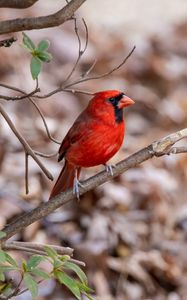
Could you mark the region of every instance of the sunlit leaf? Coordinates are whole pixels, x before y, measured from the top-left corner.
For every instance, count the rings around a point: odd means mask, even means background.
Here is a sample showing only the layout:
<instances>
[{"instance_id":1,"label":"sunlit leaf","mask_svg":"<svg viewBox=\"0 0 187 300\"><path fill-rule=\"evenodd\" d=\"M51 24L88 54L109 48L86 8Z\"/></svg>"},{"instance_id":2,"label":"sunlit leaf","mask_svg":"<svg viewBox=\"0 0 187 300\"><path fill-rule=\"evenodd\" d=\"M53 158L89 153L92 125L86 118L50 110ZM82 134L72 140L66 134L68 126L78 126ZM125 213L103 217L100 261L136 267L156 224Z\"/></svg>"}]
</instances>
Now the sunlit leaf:
<instances>
[{"instance_id":1,"label":"sunlit leaf","mask_svg":"<svg viewBox=\"0 0 187 300\"><path fill-rule=\"evenodd\" d=\"M4 281L5 280L5 276L4 273L0 272L0 281Z\"/></svg>"},{"instance_id":2,"label":"sunlit leaf","mask_svg":"<svg viewBox=\"0 0 187 300\"><path fill-rule=\"evenodd\" d=\"M58 252L57 254L56 250L51 247L47 246L44 247L44 248L49 257L53 258L51 259L56 259L58 256Z\"/></svg>"},{"instance_id":3,"label":"sunlit leaf","mask_svg":"<svg viewBox=\"0 0 187 300\"><path fill-rule=\"evenodd\" d=\"M30 39L28 35L27 36L24 32L22 33L23 37L23 43L26 47L28 50L33 51L35 49L35 45L31 39Z\"/></svg>"},{"instance_id":4,"label":"sunlit leaf","mask_svg":"<svg viewBox=\"0 0 187 300\"><path fill-rule=\"evenodd\" d=\"M6 256L6 261L13 266L19 267L18 266L15 260L7 253L5 254Z\"/></svg>"},{"instance_id":5,"label":"sunlit leaf","mask_svg":"<svg viewBox=\"0 0 187 300\"><path fill-rule=\"evenodd\" d=\"M65 273L57 270L57 271L54 272L55 277L57 278L60 283L65 285L74 295L78 300L81 300L81 295L80 290L78 286L76 281L74 280L69 276Z\"/></svg>"},{"instance_id":6,"label":"sunlit leaf","mask_svg":"<svg viewBox=\"0 0 187 300\"><path fill-rule=\"evenodd\" d=\"M87 284L87 278L85 274L79 266L71 262L65 262L63 266L74 271L82 282Z\"/></svg>"},{"instance_id":7,"label":"sunlit leaf","mask_svg":"<svg viewBox=\"0 0 187 300\"><path fill-rule=\"evenodd\" d=\"M35 268L41 261L45 260L45 258L43 256L39 255L34 255L30 257L27 263L27 266L28 270L31 270Z\"/></svg>"},{"instance_id":8,"label":"sunlit leaf","mask_svg":"<svg viewBox=\"0 0 187 300\"><path fill-rule=\"evenodd\" d=\"M0 231L0 238L2 238L6 237L6 233L2 231Z\"/></svg>"},{"instance_id":9,"label":"sunlit leaf","mask_svg":"<svg viewBox=\"0 0 187 300\"><path fill-rule=\"evenodd\" d=\"M0 262L6 262L6 253L2 250L0 250Z\"/></svg>"},{"instance_id":10,"label":"sunlit leaf","mask_svg":"<svg viewBox=\"0 0 187 300\"><path fill-rule=\"evenodd\" d=\"M40 277L44 279L50 279L51 278L49 274L42 270L38 268L36 268L32 270L31 273L36 276Z\"/></svg>"},{"instance_id":11,"label":"sunlit leaf","mask_svg":"<svg viewBox=\"0 0 187 300\"><path fill-rule=\"evenodd\" d=\"M39 52L38 54L37 52L37 57L41 60L45 62L50 62L52 59L52 55L50 53L46 52Z\"/></svg>"},{"instance_id":12,"label":"sunlit leaf","mask_svg":"<svg viewBox=\"0 0 187 300\"><path fill-rule=\"evenodd\" d=\"M37 47L37 50L40 52L46 51L49 47L50 46L50 42L47 40L44 40L40 41Z\"/></svg>"},{"instance_id":13,"label":"sunlit leaf","mask_svg":"<svg viewBox=\"0 0 187 300\"><path fill-rule=\"evenodd\" d=\"M0 272L6 272L14 270L19 270L19 268L15 266L8 266L0 265Z\"/></svg>"},{"instance_id":14,"label":"sunlit leaf","mask_svg":"<svg viewBox=\"0 0 187 300\"><path fill-rule=\"evenodd\" d=\"M26 286L29 290L30 291L33 298L36 298L38 294L38 286L37 282L33 279L31 275L27 273L25 273L23 279Z\"/></svg>"},{"instance_id":15,"label":"sunlit leaf","mask_svg":"<svg viewBox=\"0 0 187 300\"><path fill-rule=\"evenodd\" d=\"M41 70L41 60L40 62L39 58L35 57L32 57L30 66L32 77L34 80L37 78Z\"/></svg>"}]
</instances>

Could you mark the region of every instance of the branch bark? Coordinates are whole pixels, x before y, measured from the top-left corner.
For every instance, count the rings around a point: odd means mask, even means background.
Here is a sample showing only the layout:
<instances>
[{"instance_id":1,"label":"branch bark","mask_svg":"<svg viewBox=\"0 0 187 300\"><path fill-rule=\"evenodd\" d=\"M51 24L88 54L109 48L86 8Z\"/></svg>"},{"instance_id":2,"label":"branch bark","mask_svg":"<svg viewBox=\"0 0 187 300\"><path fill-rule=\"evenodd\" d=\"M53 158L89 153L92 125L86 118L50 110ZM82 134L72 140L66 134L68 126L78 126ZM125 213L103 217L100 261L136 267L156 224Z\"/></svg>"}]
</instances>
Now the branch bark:
<instances>
[{"instance_id":1,"label":"branch bark","mask_svg":"<svg viewBox=\"0 0 187 300\"><path fill-rule=\"evenodd\" d=\"M163 155L167 155L172 153L173 145L180 140L187 137L187 128L186 128L167 136L155 142L128 157L117 164L113 170L113 176L109 175L105 170L88 179L82 182L83 187L80 187L80 195L81 195L108 181L113 177L117 176L131 168L135 167L145 161L155 156L158 157ZM6 237L0 239L0 242L3 243L9 238L19 231L33 223L49 214L58 208L71 200L75 200L75 196L72 191L72 188L58 195L50 200L49 202L43 203L39 206L31 211L22 215L16 220L7 226L2 230L6 233ZM174 152L177 153L177 151Z\"/></svg>"},{"instance_id":2,"label":"branch bark","mask_svg":"<svg viewBox=\"0 0 187 300\"><path fill-rule=\"evenodd\" d=\"M4 118L15 135L18 139L22 145L24 149L26 154L31 156L35 161L47 177L51 180L53 180L53 176L52 175L38 158L30 146L24 138L17 129L13 123L4 109L2 105L0 105L0 113Z\"/></svg>"},{"instance_id":3,"label":"branch bark","mask_svg":"<svg viewBox=\"0 0 187 300\"><path fill-rule=\"evenodd\" d=\"M42 16L34 18L25 18L21 19L21 18L10 20L8 20L0 22L0 34L22 31L26 30L39 29L58 26L62 24L66 21L72 18L77 9L87 0L71 0L67 5L60 10L53 14L45 16Z\"/></svg>"},{"instance_id":4,"label":"branch bark","mask_svg":"<svg viewBox=\"0 0 187 300\"><path fill-rule=\"evenodd\" d=\"M27 8L31 6L39 0L0 0L0 7L3 8L11 8L22 9Z\"/></svg>"}]
</instances>

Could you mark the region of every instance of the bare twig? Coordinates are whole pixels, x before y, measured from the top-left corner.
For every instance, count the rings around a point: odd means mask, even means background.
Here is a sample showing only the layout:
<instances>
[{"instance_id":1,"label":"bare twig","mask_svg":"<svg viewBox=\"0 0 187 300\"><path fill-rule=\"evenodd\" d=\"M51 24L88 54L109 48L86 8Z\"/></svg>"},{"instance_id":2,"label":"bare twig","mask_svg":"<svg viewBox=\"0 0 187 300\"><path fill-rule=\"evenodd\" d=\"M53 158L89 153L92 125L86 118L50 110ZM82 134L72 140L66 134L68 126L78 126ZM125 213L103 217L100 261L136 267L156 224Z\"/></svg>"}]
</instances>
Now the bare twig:
<instances>
[{"instance_id":1,"label":"bare twig","mask_svg":"<svg viewBox=\"0 0 187 300\"><path fill-rule=\"evenodd\" d=\"M145 161L155 156L159 156L166 155L171 151L173 145L180 140L187 137L187 127L162 139L151 144L118 163L113 170L113 177L115 177L126 171L131 168L135 167ZM2 238L0 242L5 242L9 238L22 229L49 214L58 208L71 200L75 199L75 195L73 193L71 189L59 194L48 202L42 204L33 210L20 216L17 220L6 226L3 230L6 234L6 237ZM112 177L110 174L105 171L103 171L88 179L82 182L80 189L80 195L81 195L110 180Z\"/></svg>"},{"instance_id":2,"label":"bare twig","mask_svg":"<svg viewBox=\"0 0 187 300\"><path fill-rule=\"evenodd\" d=\"M88 76L95 66L97 62L96 58L94 61L86 72L85 72L80 76L83 78L87 76Z\"/></svg>"},{"instance_id":3,"label":"bare twig","mask_svg":"<svg viewBox=\"0 0 187 300\"><path fill-rule=\"evenodd\" d=\"M47 158L51 158L57 156L58 155L58 151L54 153L50 154L48 154L42 153L38 151L34 151L35 154L41 157Z\"/></svg>"},{"instance_id":4,"label":"bare twig","mask_svg":"<svg viewBox=\"0 0 187 300\"><path fill-rule=\"evenodd\" d=\"M13 8L22 9L27 8L31 6L39 0L0 0L0 7L3 8Z\"/></svg>"},{"instance_id":5,"label":"bare twig","mask_svg":"<svg viewBox=\"0 0 187 300\"><path fill-rule=\"evenodd\" d=\"M25 191L27 195L29 192L29 177L28 170L29 172L28 165L28 160L29 156L27 152L25 152Z\"/></svg>"},{"instance_id":6,"label":"bare twig","mask_svg":"<svg viewBox=\"0 0 187 300\"><path fill-rule=\"evenodd\" d=\"M38 112L43 122L44 126L46 130L47 135L50 140L58 144L61 144L61 142L56 140L56 139L51 136L47 123L43 114L40 108L39 107L31 97L28 97L29 101L32 102L33 106L34 105Z\"/></svg>"},{"instance_id":7,"label":"bare twig","mask_svg":"<svg viewBox=\"0 0 187 300\"><path fill-rule=\"evenodd\" d=\"M83 91L75 89L70 89L70 87L81 83L87 81L99 79L107 76L112 74L114 72L120 68L126 63L129 58L133 53L136 47L134 46L132 49L119 65L118 65L109 71L105 73L96 76L88 77L84 77L88 75L93 68L95 64L96 60L86 73L81 76L81 78L76 80L73 82L66 85L60 87L52 91L47 94L43 95L35 95L34 98L38 98L41 99L50 97L55 94L60 92L64 92L79 93L88 95L92 95L95 93L86 92L88 91Z\"/></svg>"},{"instance_id":8,"label":"bare twig","mask_svg":"<svg viewBox=\"0 0 187 300\"><path fill-rule=\"evenodd\" d=\"M85 21L83 18L82 20L86 30L86 39L85 46L83 50L81 50L82 46L77 25L77 20L78 19L74 18L74 29L78 42L78 56L76 61L72 69L66 78L61 84L62 87L69 79L70 79L77 67L82 56L85 52L87 48L88 42L88 29Z\"/></svg>"},{"instance_id":9,"label":"bare twig","mask_svg":"<svg viewBox=\"0 0 187 300\"><path fill-rule=\"evenodd\" d=\"M29 93L27 93L20 89L15 87L11 86L1 83L0 82L0 86L1 86L5 88L17 91L23 94L22 96L12 96L14 97L4 95L0 95L0 99L7 100L7 101L22 100L26 98L30 97L34 95L38 92L40 92L40 88L38 88L38 81L36 81L36 86L34 90Z\"/></svg>"},{"instance_id":10,"label":"bare twig","mask_svg":"<svg viewBox=\"0 0 187 300\"><path fill-rule=\"evenodd\" d=\"M46 16L42 16L34 18L25 18L21 19L21 18L11 20L1 21L0 24L0 34L22 31L27 30L38 29L52 27L58 26L62 24L68 20L72 18L72 17L76 11L86 0L71 0L67 5L60 10L53 14Z\"/></svg>"},{"instance_id":11,"label":"bare twig","mask_svg":"<svg viewBox=\"0 0 187 300\"><path fill-rule=\"evenodd\" d=\"M15 126L4 109L2 105L0 105L0 112L17 138L18 138L24 149L26 153L32 157L41 169L46 176L51 180L53 180L53 176L52 175L46 168L43 164L38 158L30 146L20 133L16 128Z\"/></svg>"},{"instance_id":12,"label":"bare twig","mask_svg":"<svg viewBox=\"0 0 187 300\"><path fill-rule=\"evenodd\" d=\"M73 86L87 81L100 79L112 74L114 72L120 68L125 64L128 59L132 54L135 51L136 47L135 45L130 52L128 54L123 60L122 62L112 69L111 70L99 75L94 76L90 77L82 78L74 81L74 82L68 84L63 88L65 89L69 88Z\"/></svg>"},{"instance_id":13,"label":"bare twig","mask_svg":"<svg viewBox=\"0 0 187 300\"><path fill-rule=\"evenodd\" d=\"M43 95L35 95L34 98L41 99L49 98L50 97L57 93L62 92L69 92L75 94L80 94L91 95L95 94L87 91L86 91L74 89L70 89L62 87L60 88L58 88L52 91L47 94Z\"/></svg>"},{"instance_id":14,"label":"bare twig","mask_svg":"<svg viewBox=\"0 0 187 300\"><path fill-rule=\"evenodd\" d=\"M64 247L56 245L39 244L37 243L24 242L10 241L12 242L7 242L3 245L3 249L6 250L20 250L28 252L36 253L37 254L46 255L45 248L45 246L47 246L51 247L56 250L59 255L70 255L70 257L73 253L73 249L68 247Z\"/></svg>"},{"instance_id":15,"label":"bare twig","mask_svg":"<svg viewBox=\"0 0 187 300\"><path fill-rule=\"evenodd\" d=\"M31 92L27 94L26 92L18 88L1 83L0 82L0 86L4 87L5 88L17 91L23 94L23 96L17 96L13 97L5 96L0 95L0 98L3 98L5 100L21 100L25 98L29 98L27 99L34 105L42 119L44 126L46 130L47 135L49 139L58 144L60 144L60 142L53 138L50 133L47 123L44 116L39 107L31 97L32 96L41 89L38 88L38 80L36 80L36 85L35 89ZM45 157L44 154L43 157Z\"/></svg>"}]
</instances>

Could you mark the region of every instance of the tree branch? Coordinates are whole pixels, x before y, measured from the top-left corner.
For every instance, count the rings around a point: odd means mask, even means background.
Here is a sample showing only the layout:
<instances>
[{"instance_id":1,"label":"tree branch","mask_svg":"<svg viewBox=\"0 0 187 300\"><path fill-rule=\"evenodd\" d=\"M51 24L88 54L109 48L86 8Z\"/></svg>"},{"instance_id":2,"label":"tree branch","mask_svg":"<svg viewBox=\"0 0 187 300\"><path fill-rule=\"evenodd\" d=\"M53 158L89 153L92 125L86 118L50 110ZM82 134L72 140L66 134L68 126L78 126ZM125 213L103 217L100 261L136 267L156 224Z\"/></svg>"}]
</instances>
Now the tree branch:
<instances>
[{"instance_id":1,"label":"tree branch","mask_svg":"<svg viewBox=\"0 0 187 300\"><path fill-rule=\"evenodd\" d=\"M0 7L3 8L13 8L22 9L27 8L31 6L39 0L0 0Z\"/></svg>"},{"instance_id":2,"label":"tree branch","mask_svg":"<svg viewBox=\"0 0 187 300\"><path fill-rule=\"evenodd\" d=\"M38 158L30 146L20 133L16 128L15 126L4 109L2 105L0 105L0 112L8 124L11 129L14 133L22 145L26 153L32 157L44 173L50 180L53 180L53 176L52 175L46 168Z\"/></svg>"},{"instance_id":3,"label":"tree branch","mask_svg":"<svg viewBox=\"0 0 187 300\"><path fill-rule=\"evenodd\" d=\"M22 250L26 252L29 252L42 255L46 255L45 248L45 246L47 246L51 247L56 250L59 255L70 255L70 257L73 253L73 249L68 247L64 247L56 245L51 245L35 243L26 242L10 241L12 242L7 242L3 245L3 249L6 250Z\"/></svg>"},{"instance_id":4,"label":"tree branch","mask_svg":"<svg viewBox=\"0 0 187 300\"><path fill-rule=\"evenodd\" d=\"M11 20L1 21L0 24L0 34L4 34L6 33L22 31L26 30L39 29L58 26L62 24L68 20L72 18L72 17L76 11L86 0L71 0L67 5L60 10L53 14L46 16L42 16L34 18L25 18L21 19L21 18Z\"/></svg>"},{"instance_id":5,"label":"tree branch","mask_svg":"<svg viewBox=\"0 0 187 300\"><path fill-rule=\"evenodd\" d=\"M113 170L113 176L105 171L103 171L88 179L82 182L83 187L80 187L80 195L81 195L108 181L112 178L117 176L131 168L133 168L145 161L155 156L156 157L172 153L172 146L177 142L182 139L187 137L187 128L186 128L167 136L160 140L155 142L128 157L117 164ZM9 238L19 231L33 223L49 214L58 208L71 200L75 199L72 189L70 189L52 198L49 202L41 204L41 205L29 212L24 214L18 218L13 222L5 227L3 230L6 234L6 237L0 239L1 243L5 242Z\"/></svg>"}]
</instances>

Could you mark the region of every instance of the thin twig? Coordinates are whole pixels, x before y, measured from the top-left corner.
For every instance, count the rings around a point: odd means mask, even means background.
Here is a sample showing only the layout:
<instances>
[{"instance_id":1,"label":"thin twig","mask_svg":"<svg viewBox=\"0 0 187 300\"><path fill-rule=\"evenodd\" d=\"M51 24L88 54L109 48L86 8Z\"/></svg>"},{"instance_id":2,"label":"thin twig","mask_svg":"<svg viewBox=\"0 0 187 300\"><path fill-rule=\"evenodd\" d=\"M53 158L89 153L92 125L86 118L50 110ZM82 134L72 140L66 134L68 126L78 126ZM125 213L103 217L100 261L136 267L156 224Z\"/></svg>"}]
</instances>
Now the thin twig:
<instances>
[{"instance_id":1,"label":"thin twig","mask_svg":"<svg viewBox=\"0 0 187 300\"><path fill-rule=\"evenodd\" d=\"M80 76L83 78L87 76L88 76L95 66L97 62L96 58L94 61L86 72L85 72Z\"/></svg>"},{"instance_id":2,"label":"thin twig","mask_svg":"<svg viewBox=\"0 0 187 300\"><path fill-rule=\"evenodd\" d=\"M50 154L46 154L38 151L34 151L35 154L41 157L47 158L51 158L57 156L58 155L58 151L54 153Z\"/></svg>"},{"instance_id":3,"label":"thin twig","mask_svg":"<svg viewBox=\"0 0 187 300\"><path fill-rule=\"evenodd\" d=\"M20 93L24 94L21 96L12 96L0 95L0 99L6 100L9 101L22 100L26 98L30 97L34 95L38 92L40 92L40 88L38 88L38 81L36 81L36 86L34 90L28 93L24 92L24 91L18 88L1 83L0 82L0 86L4 87L5 88L20 92Z\"/></svg>"},{"instance_id":4,"label":"thin twig","mask_svg":"<svg viewBox=\"0 0 187 300\"><path fill-rule=\"evenodd\" d=\"M135 51L136 47L135 45L130 52L128 54L123 60L122 62L112 69L111 70L99 75L94 76L90 77L82 78L74 81L74 82L68 84L63 88L65 89L69 88L73 86L87 81L100 79L112 74L114 72L120 68L125 64L128 59L132 54Z\"/></svg>"},{"instance_id":5,"label":"thin twig","mask_svg":"<svg viewBox=\"0 0 187 300\"><path fill-rule=\"evenodd\" d=\"M61 142L56 140L55 137L54 139L50 133L47 123L43 114L40 108L39 107L31 97L28 97L29 101L34 105L38 112L43 122L44 126L46 130L47 135L50 140L58 144L61 144Z\"/></svg>"},{"instance_id":6,"label":"thin twig","mask_svg":"<svg viewBox=\"0 0 187 300\"><path fill-rule=\"evenodd\" d=\"M11 129L22 145L26 153L32 157L41 169L46 176L51 180L53 180L53 176L52 175L38 158L30 146L17 129L13 123L4 109L2 105L0 105L0 112L8 124Z\"/></svg>"},{"instance_id":7,"label":"thin twig","mask_svg":"<svg viewBox=\"0 0 187 300\"><path fill-rule=\"evenodd\" d=\"M29 194L29 177L28 170L29 172L28 164L28 160L29 156L27 152L25 152L25 190L26 194Z\"/></svg>"},{"instance_id":8,"label":"thin twig","mask_svg":"<svg viewBox=\"0 0 187 300\"><path fill-rule=\"evenodd\" d=\"M117 176L131 168L135 167L145 161L155 156L158 157L158 156L167 155L174 144L180 140L187 137L187 128L186 128L167 136L160 140L155 142L133 154L125 159L118 163L113 170L113 177L107 172L103 171L90 178L86 180L81 183L80 191L80 195L81 195L108 181L112 178ZM32 211L25 213L16 220L7 226L2 230L6 233L6 237L0 239L2 243L15 234L27 226L44 217L71 200L75 199L72 189L70 189L52 198L50 201L49 201L40 205Z\"/></svg>"},{"instance_id":9,"label":"thin twig","mask_svg":"<svg viewBox=\"0 0 187 300\"><path fill-rule=\"evenodd\" d=\"M50 133L47 123L44 116L39 107L31 97L33 95L37 92L35 91L39 91L38 84L38 78L36 81L36 86L34 90L28 94L24 91L18 88L4 84L5 83L0 83L0 87L1 86L5 88L20 92L21 93L25 96L18 96L14 97L4 96L0 95L0 99L2 96L4 100L21 100L25 98L29 98L27 99L34 105L41 117L45 128L46 130L47 135L49 139L58 144L60 144L60 142L53 138Z\"/></svg>"},{"instance_id":10,"label":"thin twig","mask_svg":"<svg viewBox=\"0 0 187 300\"><path fill-rule=\"evenodd\" d=\"M81 41L78 30L77 24L77 20L74 16L74 29L78 42L78 56L76 61L72 69L66 78L61 84L62 87L70 78L71 78L77 67L82 56L85 52L87 47L88 41L88 31L86 23L84 19L82 19L83 21L83 23L86 29L86 41L84 49L82 51L81 48L82 46Z\"/></svg>"},{"instance_id":11,"label":"thin twig","mask_svg":"<svg viewBox=\"0 0 187 300\"><path fill-rule=\"evenodd\" d=\"M81 266L85 267L87 265L83 262L75 259L70 258L69 261Z\"/></svg>"},{"instance_id":12,"label":"thin twig","mask_svg":"<svg viewBox=\"0 0 187 300\"><path fill-rule=\"evenodd\" d=\"M10 241L12 242L7 242L3 245L3 249L8 250L20 250L28 252L30 252L42 255L46 255L45 248L45 246L47 246L51 247L56 250L59 255L67 255L71 256L72 255L74 250L72 248L59 246L57 245L51 245L35 243L26 242Z\"/></svg>"}]
</instances>

